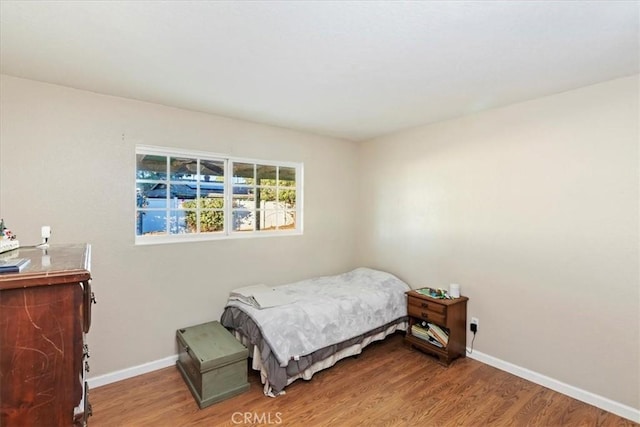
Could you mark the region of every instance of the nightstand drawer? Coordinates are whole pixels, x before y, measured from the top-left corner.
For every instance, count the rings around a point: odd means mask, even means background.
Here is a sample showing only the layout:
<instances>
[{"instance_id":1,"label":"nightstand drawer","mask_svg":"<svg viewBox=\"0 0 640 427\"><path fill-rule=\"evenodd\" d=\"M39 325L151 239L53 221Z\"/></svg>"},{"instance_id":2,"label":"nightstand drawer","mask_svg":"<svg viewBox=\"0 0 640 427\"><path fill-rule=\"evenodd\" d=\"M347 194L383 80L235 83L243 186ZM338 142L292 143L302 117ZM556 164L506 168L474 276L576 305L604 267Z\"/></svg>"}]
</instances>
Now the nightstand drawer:
<instances>
[{"instance_id":1,"label":"nightstand drawer","mask_svg":"<svg viewBox=\"0 0 640 427\"><path fill-rule=\"evenodd\" d=\"M409 296L408 301L408 306L409 308L413 307L418 310L427 311L433 312L435 314L446 315L446 311L447 307L446 305L436 303L411 296Z\"/></svg>"},{"instance_id":2,"label":"nightstand drawer","mask_svg":"<svg viewBox=\"0 0 640 427\"><path fill-rule=\"evenodd\" d=\"M446 325L446 306L443 314L439 312L431 310L431 307L425 308L412 304L408 304L408 315L414 317L420 318L435 323L442 325ZM435 304L432 306L436 307L439 306Z\"/></svg>"}]
</instances>

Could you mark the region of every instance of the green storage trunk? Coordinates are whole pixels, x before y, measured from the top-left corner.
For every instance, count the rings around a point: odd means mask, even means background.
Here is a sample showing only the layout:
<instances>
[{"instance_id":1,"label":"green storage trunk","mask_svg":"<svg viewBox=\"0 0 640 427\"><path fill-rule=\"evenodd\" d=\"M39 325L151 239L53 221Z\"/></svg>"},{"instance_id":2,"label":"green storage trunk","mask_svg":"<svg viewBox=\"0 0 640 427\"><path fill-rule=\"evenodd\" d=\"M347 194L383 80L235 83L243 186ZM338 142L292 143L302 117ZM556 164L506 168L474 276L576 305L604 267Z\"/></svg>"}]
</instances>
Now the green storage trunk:
<instances>
[{"instance_id":1,"label":"green storage trunk","mask_svg":"<svg viewBox=\"0 0 640 427\"><path fill-rule=\"evenodd\" d=\"M247 362L248 350L219 323L215 321L178 330L176 334L179 351L177 366L198 404L202 408L249 390L247 379Z\"/></svg>"}]
</instances>

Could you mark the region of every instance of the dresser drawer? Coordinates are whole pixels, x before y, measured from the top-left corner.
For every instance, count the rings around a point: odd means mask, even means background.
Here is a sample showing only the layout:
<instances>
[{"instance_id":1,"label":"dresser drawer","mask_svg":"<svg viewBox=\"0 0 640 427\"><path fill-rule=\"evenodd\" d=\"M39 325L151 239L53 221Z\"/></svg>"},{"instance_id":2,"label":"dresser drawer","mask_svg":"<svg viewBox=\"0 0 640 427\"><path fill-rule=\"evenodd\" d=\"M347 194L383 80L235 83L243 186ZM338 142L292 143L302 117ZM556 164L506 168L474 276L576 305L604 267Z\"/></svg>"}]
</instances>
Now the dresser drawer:
<instances>
[{"instance_id":1,"label":"dresser drawer","mask_svg":"<svg viewBox=\"0 0 640 427\"><path fill-rule=\"evenodd\" d=\"M442 325L446 325L447 309L446 305L439 304L411 296L408 297L408 315L411 316L420 318L435 323Z\"/></svg>"}]
</instances>

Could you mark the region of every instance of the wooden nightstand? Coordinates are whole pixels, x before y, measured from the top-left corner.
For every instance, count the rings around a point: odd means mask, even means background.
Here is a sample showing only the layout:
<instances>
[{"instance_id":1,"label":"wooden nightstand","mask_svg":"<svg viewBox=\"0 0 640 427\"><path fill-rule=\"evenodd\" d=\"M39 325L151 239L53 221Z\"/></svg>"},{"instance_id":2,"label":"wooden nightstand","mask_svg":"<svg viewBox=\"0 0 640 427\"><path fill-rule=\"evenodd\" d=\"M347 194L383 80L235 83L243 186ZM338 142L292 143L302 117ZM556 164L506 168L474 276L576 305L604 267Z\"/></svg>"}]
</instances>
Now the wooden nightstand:
<instances>
[{"instance_id":1,"label":"wooden nightstand","mask_svg":"<svg viewBox=\"0 0 640 427\"><path fill-rule=\"evenodd\" d=\"M438 299L423 295L415 290L407 291L409 325L404 340L406 344L418 349L436 356L441 364L448 365L456 358L466 356L466 307L468 298L463 296L455 299ZM448 333L448 340L439 346L427 340L427 330L432 324ZM435 332L433 327L431 333Z\"/></svg>"}]
</instances>

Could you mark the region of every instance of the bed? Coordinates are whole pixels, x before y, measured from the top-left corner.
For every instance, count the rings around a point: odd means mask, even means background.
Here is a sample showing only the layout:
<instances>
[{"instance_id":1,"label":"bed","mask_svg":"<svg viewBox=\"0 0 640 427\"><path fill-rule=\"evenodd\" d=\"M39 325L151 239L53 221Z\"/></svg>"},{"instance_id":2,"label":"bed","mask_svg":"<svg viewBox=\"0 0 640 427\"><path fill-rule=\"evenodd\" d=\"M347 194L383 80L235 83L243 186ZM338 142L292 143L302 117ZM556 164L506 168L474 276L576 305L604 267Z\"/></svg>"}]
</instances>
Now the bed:
<instances>
[{"instance_id":1,"label":"bed","mask_svg":"<svg viewBox=\"0 0 640 427\"><path fill-rule=\"evenodd\" d=\"M393 333L407 328L407 309L405 292L411 289L407 284L389 273L367 268L359 268L343 274L319 277L276 287L287 302L277 306L261 309L236 300L229 299L221 317L221 323L233 332L238 339L248 347L253 369L260 371L265 394L269 396L276 396L284 392L285 387L300 378L310 380L314 373L332 366L343 358L359 354L364 347Z\"/></svg>"}]
</instances>

